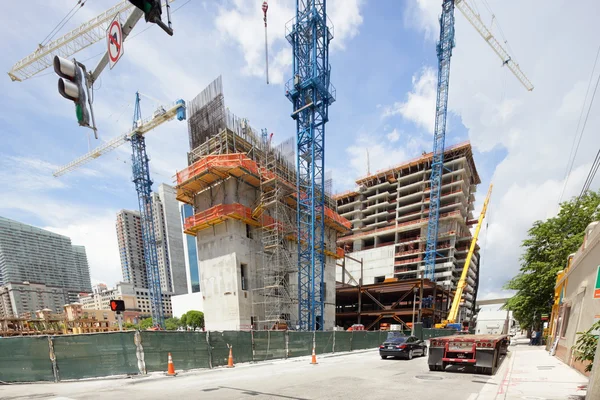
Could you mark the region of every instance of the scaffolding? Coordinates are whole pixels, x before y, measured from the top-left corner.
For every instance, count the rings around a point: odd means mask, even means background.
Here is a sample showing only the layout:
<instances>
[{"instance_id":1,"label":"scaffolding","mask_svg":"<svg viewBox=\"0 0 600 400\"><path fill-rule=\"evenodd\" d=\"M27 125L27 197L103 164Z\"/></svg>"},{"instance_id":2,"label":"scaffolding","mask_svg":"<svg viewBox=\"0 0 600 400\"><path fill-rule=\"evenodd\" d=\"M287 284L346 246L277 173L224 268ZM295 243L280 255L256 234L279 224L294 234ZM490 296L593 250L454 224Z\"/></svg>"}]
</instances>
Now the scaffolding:
<instances>
[{"instance_id":1,"label":"scaffolding","mask_svg":"<svg viewBox=\"0 0 600 400\"><path fill-rule=\"evenodd\" d=\"M254 329L265 330L294 328L298 324L297 309L297 291L292 282L297 275L297 271L294 256L296 237L294 211L289 204L289 200L295 193L294 188L282 181L276 173L278 163L275 151L267 148L264 153L265 158L261 170L264 174L260 187L260 196L253 212L253 217L261 222L262 261L258 270L257 282L258 286L253 297L254 314L258 319L254 325Z\"/></svg>"}]
</instances>

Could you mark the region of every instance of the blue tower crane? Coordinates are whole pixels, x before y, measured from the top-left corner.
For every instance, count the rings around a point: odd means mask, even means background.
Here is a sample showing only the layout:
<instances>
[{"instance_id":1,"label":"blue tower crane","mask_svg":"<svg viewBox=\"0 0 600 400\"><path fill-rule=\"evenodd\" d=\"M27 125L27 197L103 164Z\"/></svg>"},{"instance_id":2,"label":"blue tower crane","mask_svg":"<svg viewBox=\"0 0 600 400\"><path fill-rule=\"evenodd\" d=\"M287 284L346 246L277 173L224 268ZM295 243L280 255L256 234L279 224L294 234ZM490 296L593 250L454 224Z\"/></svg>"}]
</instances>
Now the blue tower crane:
<instances>
[{"instance_id":1,"label":"blue tower crane","mask_svg":"<svg viewBox=\"0 0 600 400\"><path fill-rule=\"evenodd\" d=\"M151 315L154 326L164 327L164 316L162 304L162 294L158 264L152 202L152 181L150 177L149 160L146 151L145 137L142 133L136 132L130 139L132 147L132 167L133 179L137 193L140 213L141 227L148 282L149 296L151 304ZM133 125L132 130L135 131L142 119L139 92L136 92L136 98L134 110Z\"/></svg>"},{"instance_id":2,"label":"blue tower crane","mask_svg":"<svg viewBox=\"0 0 600 400\"><path fill-rule=\"evenodd\" d=\"M465 0L442 0L442 13L440 19L440 34L436 49L438 60L438 75L434 139L430 183L430 205L427 229L427 239L425 253L425 272L424 277L433 280L435 276L435 265L437 254L437 241L439 229L439 214L443 171L447 109L452 50L455 44L454 11L455 5L502 61L502 66L506 66L528 91L533 91L533 85L520 69L519 65L485 25L481 18Z\"/></svg>"},{"instance_id":3,"label":"blue tower crane","mask_svg":"<svg viewBox=\"0 0 600 400\"><path fill-rule=\"evenodd\" d=\"M450 65L452 50L455 44L454 35L454 0L443 0L442 13L440 20L440 37L437 46L438 68L438 74L435 125L433 150L430 183L430 206L428 219L427 238L425 254L425 273L424 277L433 280L435 272L435 264L437 253L437 244L440 202L443 170L448 95L450 72Z\"/></svg>"},{"instance_id":4,"label":"blue tower crane","mask_svg":"<svg viewBox=\"0 0 600 400\"><path fill-rule=\"evenodd\" d=\"M334 37L327 23L326 0L296 0L296 17L286 24L286 37L293 49L293 77L286 84L286 96L293 104L292 118L296 121L297 169L297 224L298 246L298 324L301 330L323 330L324 304L324 273L325 263L324 244L325 240L324 207L325 203L324 150L325 125L328 120L328 106L335 101L335 90L330 83L329 43Z\"/></svg>"}]
</instances>

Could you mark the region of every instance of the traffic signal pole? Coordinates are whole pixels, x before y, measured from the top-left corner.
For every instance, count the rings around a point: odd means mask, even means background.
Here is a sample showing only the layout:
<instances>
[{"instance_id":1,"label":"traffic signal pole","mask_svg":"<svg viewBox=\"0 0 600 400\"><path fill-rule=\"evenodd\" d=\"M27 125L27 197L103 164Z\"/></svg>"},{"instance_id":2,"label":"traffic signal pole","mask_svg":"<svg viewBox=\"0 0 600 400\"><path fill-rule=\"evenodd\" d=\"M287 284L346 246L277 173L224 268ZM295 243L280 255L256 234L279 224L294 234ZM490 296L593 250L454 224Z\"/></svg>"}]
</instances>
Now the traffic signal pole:
<instances>
[{"instance_id":1,"label":"traffic signal pole","mask_svg":"<svg viewBox=\"0 0 600 400\"><path fill-rule=\"evenodd\" d=\"M122 28L123 43L131 31L142 17L144 15L143 11L138 8L134 8L132 12L128 18L125 22ZM108 50L107 50L93 71L89 75L87 81L89 87L92 87L95 82L108 64L109 58Z\"/></svg>"}]
</instances>

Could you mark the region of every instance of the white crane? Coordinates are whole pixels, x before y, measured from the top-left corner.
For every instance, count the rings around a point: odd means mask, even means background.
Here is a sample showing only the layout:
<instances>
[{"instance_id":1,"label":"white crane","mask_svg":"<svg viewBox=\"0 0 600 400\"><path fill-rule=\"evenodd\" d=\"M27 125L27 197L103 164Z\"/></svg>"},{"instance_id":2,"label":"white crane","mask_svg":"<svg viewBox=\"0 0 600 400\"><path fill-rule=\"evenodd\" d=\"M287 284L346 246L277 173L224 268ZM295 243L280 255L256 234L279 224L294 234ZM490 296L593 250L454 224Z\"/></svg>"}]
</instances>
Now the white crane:
<instances>
[{"instance_id":1,"label":"white crane","mask_svg":"<svg viewBox=\"0 0 600 400\"><path fill-rule=\"evenodd\" d=\"M133 6L128 0L124 0L92 19L86 22L59 38L39 47L32 53L15 63L8 74L12 81L22 81L30 78L49 67L53 65L54 56L59 56L68 59L78 52L106 38L106 31L111 21L119 14L119 21L123 27L123 40L143 14L140 10ZM109 60L106 53L92 74L94 81ZM168 0L167 5L175 0Z\"/></svg>"}]
</instances>

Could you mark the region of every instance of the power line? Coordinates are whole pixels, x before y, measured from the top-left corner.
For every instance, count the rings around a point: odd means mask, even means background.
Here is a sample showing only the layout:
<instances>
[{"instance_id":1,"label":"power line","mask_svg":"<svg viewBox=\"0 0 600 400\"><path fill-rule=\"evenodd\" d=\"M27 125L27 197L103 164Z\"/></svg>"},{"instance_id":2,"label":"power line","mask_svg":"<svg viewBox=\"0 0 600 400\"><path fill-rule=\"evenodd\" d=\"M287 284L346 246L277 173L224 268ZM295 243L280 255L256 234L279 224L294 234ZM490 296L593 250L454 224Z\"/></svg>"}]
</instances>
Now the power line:
<instances>
[{"instance_id":1,"label":"power line","mask_svg":"<svg viewBox=\"0 0 600 400\"><path fill-rule=\"evenodd\" d=\"M579 129L584 112L587 99L600 53L600 47L599 45L596 55L593 67L588 84L581 111L572 145L566 172L565 174L563 187L558 201L559 207L564 194L571 173L573 168L576 157L587 122L599 83L600 83L600 74L599 74L587 111L583 126L578 137L577 133ZM577 146L575 147L575 141L577 141Z\"/></svg>"},{"instance_id":2,"label":"power line","mask_svg":"<svg viewBox=\"0 0 600 400\"><path fill-rule=\"evenodd\" d=\"M87 0L78 0L77 3L53 29L41 42L41 46L43 46L49 42L69 21L83 6ZM75 10L75 12L72 11Z\"/></svg>"}]
</instances>

